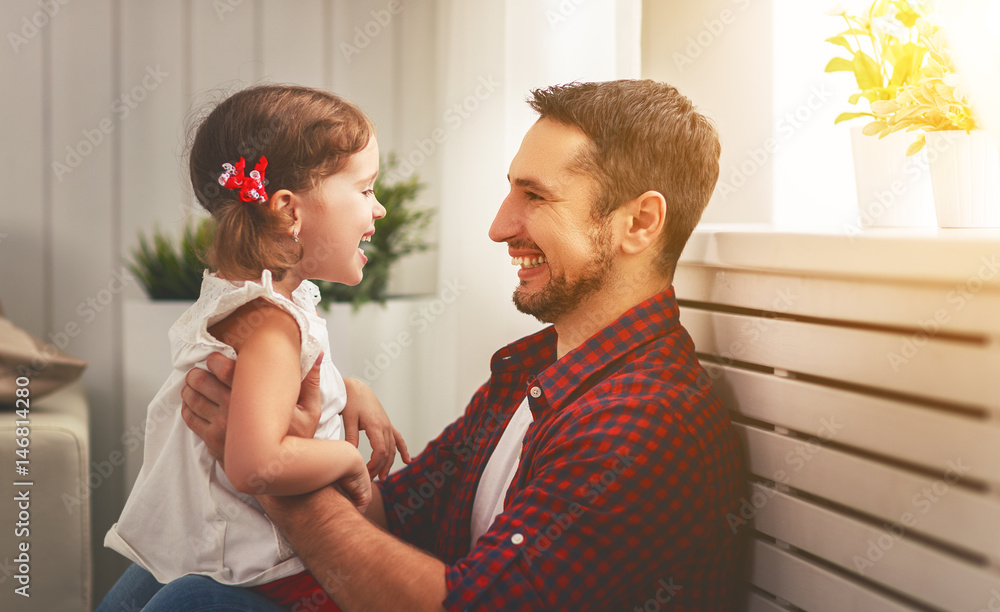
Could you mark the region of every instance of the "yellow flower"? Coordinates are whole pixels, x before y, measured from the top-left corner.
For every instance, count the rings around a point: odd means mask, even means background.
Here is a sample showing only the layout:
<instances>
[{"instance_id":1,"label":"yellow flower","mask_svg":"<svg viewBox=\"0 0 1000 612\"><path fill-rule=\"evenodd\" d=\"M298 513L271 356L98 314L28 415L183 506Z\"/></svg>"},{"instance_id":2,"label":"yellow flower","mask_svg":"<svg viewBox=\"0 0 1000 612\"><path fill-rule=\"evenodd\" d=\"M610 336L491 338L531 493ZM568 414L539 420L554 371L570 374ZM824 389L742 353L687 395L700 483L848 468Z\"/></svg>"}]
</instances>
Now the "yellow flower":
<instances>
[{"instance_id":1,"label":"yellow flower","mask_svg":"<svg viewBox=\"0 0 1000 612\"><path fill-rule=\"evenodd\" d=\"M930 10L929 0L874 0L867 10L855 15L839 4L827 13L843 19L848 29L826 40L848 53L830 59L825 69L826 72L851 72L859 88L849 98L849 103L853 105L864 99L870 104L895 98L901 85L915 84L928 49L919 43L918 22L926 28L931 27L925 18ZM872 112L867 112L862 108L857 111L842 113L835 119L835 123L863 116L873 117Z\"/></svg>"},{"instance_id":2,"label":"yellow flower","mask_svg":"<svg viewBox=\"0 0 1000 612\"><path fill-rule=\"evenodd\" d=\"M872 102L871 107L874 120L865 126L864 133L871 135L877 134L881 137L900 130L912 131L971 130L979 127L967 102L967 96L962 78L955 71L943 32L939 26L923 22L919 41L929 49L926 63L919 72L917 82L901 85L893 102ZM921 149L925 140L921 134L906 152L910 156Z\"/></svg>"}]
</instances>

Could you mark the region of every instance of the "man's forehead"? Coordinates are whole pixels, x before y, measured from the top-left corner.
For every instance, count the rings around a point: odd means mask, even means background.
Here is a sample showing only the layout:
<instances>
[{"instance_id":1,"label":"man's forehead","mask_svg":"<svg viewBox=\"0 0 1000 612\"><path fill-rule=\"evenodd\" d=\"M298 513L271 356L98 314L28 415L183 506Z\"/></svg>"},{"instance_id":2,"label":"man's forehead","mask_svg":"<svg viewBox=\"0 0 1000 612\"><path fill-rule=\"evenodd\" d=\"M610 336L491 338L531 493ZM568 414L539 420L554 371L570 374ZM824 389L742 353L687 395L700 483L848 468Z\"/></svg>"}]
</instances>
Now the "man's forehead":
<instances>
[{"instance_id":1,"label":"man's forehead","mask_svg":"<svg viewBox=\"0 0 1000 612\"><path fill-rule=\"evenodd\" d=\"M522 141L522 149L527 148L550 154L558 154L570 157L575 155L582 149L586 148L591 144L591 140L580 128L548 118L539 118L527 131Z\"/></svg>"},{"instance_id":2,"label":"man's forehead","mask_svg":"<svg viewBox=\"0 0 1000 612\"><path fill-rule=\"evenodd\" d=\"M517 153L511 163L508 179L515 186L556 189L559 183L576 179L580 174L582 160L588 157L588 151L593 143L580 129L545 118L538 120L527 132Z\"/></svg>"}]
</instances>

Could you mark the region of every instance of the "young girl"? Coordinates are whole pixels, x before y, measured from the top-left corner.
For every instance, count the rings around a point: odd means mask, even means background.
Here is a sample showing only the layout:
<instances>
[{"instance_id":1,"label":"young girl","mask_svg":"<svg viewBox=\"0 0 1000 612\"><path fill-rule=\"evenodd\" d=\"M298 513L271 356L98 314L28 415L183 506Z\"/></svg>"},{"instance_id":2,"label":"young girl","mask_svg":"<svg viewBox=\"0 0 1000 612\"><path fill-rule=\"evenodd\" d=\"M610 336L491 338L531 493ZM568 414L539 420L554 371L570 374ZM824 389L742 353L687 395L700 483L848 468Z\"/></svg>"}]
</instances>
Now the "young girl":
<instances>
[{"instance_id":1,"label":"young girl","mask_svg":"<svg viewBox=\"0 0 1000 612\"><path fill-rule=\"evenodd\" d=\"M372 192L380 160L372 122L355 106L330 93L301 87L257 86L237 93L217 106L198 127L190 154L190 175L195 195L218 223L208 260L215 272L205 274L199 299L170 329L174 371L148 408L143 466L118 522L109 530L104 543L135 562L108 595L98 610L141 609L163 584L189 574L203 575L225 584L252 588L281 605L291 607L329 600L254 500L254 494L295 495L321 488L344 478L361 479L370 487L367 468L358 450L344 439L341 413L348 398L345 383L330 360L323 356L319 374L324 407L314 439L287 435L302 381L320 355L330 354L325 322L316 314L319 290L307 277L353 285L360 282L366 258L358 246L375 232L374 222L386 213ZM218 350L236 361L223 462L216 462L180 417L181 391L186 373ZM404 460L409 460L398 432L391 429Z\"/></svg>"}]
</instances>

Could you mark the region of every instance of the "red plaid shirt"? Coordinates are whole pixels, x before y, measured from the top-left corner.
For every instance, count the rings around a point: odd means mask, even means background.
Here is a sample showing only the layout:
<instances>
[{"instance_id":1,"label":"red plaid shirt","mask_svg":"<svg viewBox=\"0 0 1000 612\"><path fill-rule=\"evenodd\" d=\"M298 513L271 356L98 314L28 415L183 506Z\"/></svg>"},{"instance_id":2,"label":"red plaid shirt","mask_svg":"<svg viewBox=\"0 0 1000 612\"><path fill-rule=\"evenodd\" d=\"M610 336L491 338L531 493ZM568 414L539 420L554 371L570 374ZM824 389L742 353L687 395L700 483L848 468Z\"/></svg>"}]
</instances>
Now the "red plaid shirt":
<instances>
[{"instance_id":1,"label":"red plaid shirt","mask_svg":"<svg viewBox=\"0 0 1000 612\"><path fill-rule=\"evenodd\" d=\"M391 475L381 488L390 531L445 561L448 595L443 605L450 610L709 610L724 609L736 588L737 538L724 517L736 510L742 484L737 442L728 419L697 359L691 339L679 323L677 306L672 288L635 307L557 362L555 330L550 327L499 350L491 361L492 378L478 390L463 416L446 428L412 464ZM504 510L470 551L470 518L479 479L511 415L526 396L534 419L525 434L519 467L506 494Z\"/></svg>"}]
</instances>

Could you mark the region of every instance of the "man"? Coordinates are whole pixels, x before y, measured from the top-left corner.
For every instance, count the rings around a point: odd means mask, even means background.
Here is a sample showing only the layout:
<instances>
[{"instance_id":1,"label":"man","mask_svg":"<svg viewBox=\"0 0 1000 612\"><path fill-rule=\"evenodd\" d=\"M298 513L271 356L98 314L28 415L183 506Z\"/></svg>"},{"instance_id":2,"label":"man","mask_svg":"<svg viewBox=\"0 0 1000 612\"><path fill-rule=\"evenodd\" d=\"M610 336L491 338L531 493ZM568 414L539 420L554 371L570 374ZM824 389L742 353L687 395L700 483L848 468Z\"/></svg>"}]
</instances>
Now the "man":
<instances>
[{"instance_id":1,"label":"man","mask_svg":"<svg viewBox=\"0 0 1000 612\"><path fill-rule=\"evenodd\" d=\"M349 497L331 486L302 497L260 498L264 508L324 587L344 610L472 609L477 610L618 610L651 609L715 610L729 606L737 583L736 538L724 517L736 509L742 486L736 438L681 325L671 283L678 256L706 206L717 179L720 146L714 129L675 88L648 80L565 85L534 91L529 103L541 116L527 133L509 168L510 189L489 231L491 240L506 243L520 280L513 297L516 308L552 325L495 353L490 380L476 393L463 416L453 423L410 464L372 488L372 502L363 516ZM218 453L225 410L211 405L225 397L199 372L188 381L213 402L189 394L188 424Z\"/></svg>"}]
</instances>

